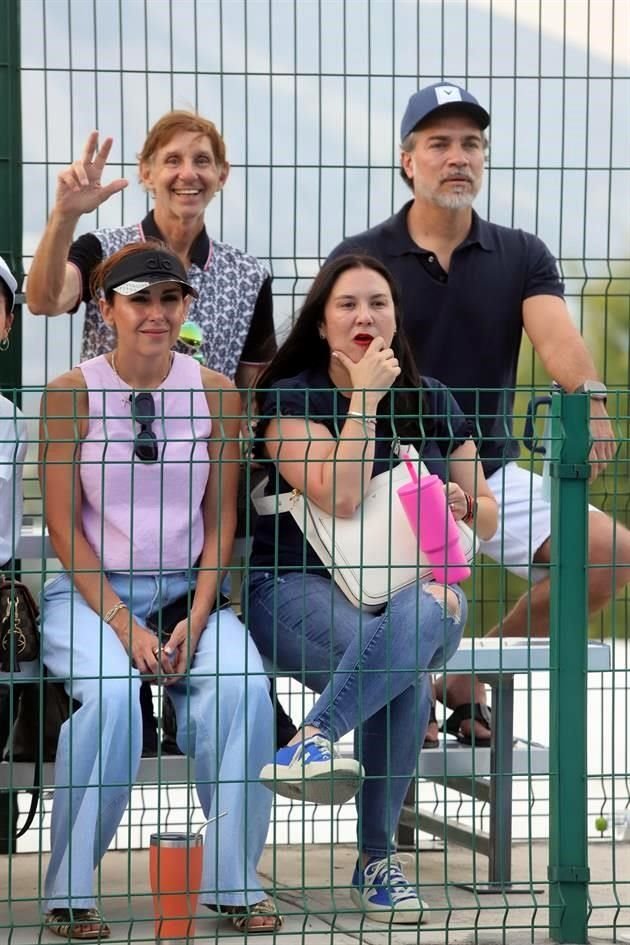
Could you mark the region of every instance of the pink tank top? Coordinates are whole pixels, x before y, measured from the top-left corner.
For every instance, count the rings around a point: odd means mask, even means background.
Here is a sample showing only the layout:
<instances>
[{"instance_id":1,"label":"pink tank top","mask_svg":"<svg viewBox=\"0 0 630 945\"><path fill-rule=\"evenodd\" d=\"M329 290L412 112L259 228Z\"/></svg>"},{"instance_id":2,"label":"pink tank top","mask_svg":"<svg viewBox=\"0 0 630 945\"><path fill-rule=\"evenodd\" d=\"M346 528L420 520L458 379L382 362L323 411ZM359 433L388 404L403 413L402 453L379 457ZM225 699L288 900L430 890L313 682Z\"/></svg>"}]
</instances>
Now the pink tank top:
<instances>
[{"instance_id":1,"label":"pink tank top","mask_svg":"<svg viewBox=\"0 0 630 945\"><path fill-rule=\"evenodd\" d=\"M208 445L212 424L198 362L186 355L175 353L171 370L159 389L152 391L156 417L151 427L157 438L158 460L154 463L141 462L134 454L134 440L141 427L132 419L131 388L114 373L104 354L79 364L88 390L89 404L89 427L81 445L80 468L83 533L107 571L157 573L164 571L181 571L194 565L202 550L204 529L202 513L202 503L210 471Z\"/></svg>"}]
</instances>

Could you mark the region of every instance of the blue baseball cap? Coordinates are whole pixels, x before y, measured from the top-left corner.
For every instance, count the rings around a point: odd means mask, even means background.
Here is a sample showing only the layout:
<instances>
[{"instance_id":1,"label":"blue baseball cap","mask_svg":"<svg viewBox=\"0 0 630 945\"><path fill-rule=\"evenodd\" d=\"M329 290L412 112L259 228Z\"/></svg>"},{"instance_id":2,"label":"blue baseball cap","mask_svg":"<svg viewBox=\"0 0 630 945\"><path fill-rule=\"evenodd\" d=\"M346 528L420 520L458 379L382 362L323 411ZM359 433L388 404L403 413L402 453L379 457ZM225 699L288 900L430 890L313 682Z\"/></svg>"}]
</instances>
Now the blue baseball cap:
<instances>
[{"instance_id":1,"label":"blue baseball cap","mask_svg":"<svg viewBox=\"0 0 630 945\"><path fill-rule=\"evenodd\" d=\"M402 119L400 132L402 142L414 130L419 123L438 110L456 108L460 111L467 112L482 130L488 127L490 120L489 113L482 107L474 96L464 88L448 83L440 82L419 90L411 96Z\"/></svg>"},{"instance_id":2,"label":"blue baseball cap","mask_svg":"<svg viewBox=\"0 0 630 945\"><path fill-rule=\"evenodd\" d=\"M6 285L10 293L11 301L9 311L12 312L15 302L15 297L17 289L17 282L10 270L4 259L0 255L0 278Z\"/></svg>"}]
</instances>

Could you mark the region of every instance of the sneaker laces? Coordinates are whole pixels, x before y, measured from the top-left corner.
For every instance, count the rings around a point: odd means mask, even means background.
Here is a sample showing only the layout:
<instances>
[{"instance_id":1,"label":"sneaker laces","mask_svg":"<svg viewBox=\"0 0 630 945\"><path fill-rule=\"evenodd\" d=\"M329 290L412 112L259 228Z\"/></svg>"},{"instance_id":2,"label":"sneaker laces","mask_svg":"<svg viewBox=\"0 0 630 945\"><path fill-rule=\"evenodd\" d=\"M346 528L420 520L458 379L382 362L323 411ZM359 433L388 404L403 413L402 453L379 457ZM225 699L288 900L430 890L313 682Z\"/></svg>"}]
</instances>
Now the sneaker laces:
<instances>
[{"instance_id":1,"label":"sneaker laces","mask_svg":"<svg viewBox=\"0 0 630 945\"><path fill-rule=\"evenodd\" d=\"M368 863L363 871L364 879L369 869L370 873L370 885L375 886L379 885L387 887L390 896L394 904L413 898L418 898L418 894L410 884L403 871L403 863L411 860L411 855L399 854Z\"/></svg>"},{"instance_id":2,"label":"sneaker laces","mask_svg":"<svg viewBox=\"0 0 630 945\"><path fill-rule=\"evenodd\" d=\"M333 759L334 755L332 748L331 742L322 735L315 735L304 740L303 746L312 745L316 746L321 756L321 761L329 761Z\"/></svg>"}]
</instances>

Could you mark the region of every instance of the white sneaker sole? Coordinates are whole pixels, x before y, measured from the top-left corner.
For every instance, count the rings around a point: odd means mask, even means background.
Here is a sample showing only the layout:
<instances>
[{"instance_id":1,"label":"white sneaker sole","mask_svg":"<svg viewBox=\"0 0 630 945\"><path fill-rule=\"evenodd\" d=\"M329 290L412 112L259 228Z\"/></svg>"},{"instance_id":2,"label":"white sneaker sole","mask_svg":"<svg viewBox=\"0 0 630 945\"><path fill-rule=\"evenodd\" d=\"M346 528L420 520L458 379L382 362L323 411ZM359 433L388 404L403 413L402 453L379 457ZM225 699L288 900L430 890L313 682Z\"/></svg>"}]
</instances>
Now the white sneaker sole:
<instances>
[{"instance_id":1,"label":"white sneaker sole","mask_svg":"<svg viewBox=\"0 0 630 945\"><path fill-rule=\"evenodd\" d=\"M384 924L403 924L410 925L425 924L429 921L424 911L429 907L423 901L418 900L420 908L401 905L393 909L389 909L375 906L365 901L360 891L353 887L350 891L350 896L354 904L364 912L366 918Z\"/></svg>"},{"instance_id":2,"label":"white sneaker sole","mask_svg":"<svg viewBox=\"0 0 630 945\"><path fill-rule=\"evenodd\" d=\"M295 800L326 805L338 805L346 803L358 793L364 776L363 767L358 762L348 759L335 759L333 768L328 762L312 762L307 765L308 776L296 778L296 771L284 766L278 766L274 763L264 766L259 776L267 788L282 796Z\"/></svg>"}]
</instances>

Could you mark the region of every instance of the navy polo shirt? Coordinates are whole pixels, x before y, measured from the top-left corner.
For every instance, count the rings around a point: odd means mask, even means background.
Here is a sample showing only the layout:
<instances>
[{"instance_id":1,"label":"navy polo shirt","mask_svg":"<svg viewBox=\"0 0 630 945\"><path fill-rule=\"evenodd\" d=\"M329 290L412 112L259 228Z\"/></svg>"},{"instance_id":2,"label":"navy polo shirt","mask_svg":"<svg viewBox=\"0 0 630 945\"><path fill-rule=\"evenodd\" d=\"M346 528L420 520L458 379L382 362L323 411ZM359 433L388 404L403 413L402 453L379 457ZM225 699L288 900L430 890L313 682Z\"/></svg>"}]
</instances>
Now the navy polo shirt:
<instances>
[{"instance_id":1,"label":"navy polo shirt","mask_svg":"<svg viewBox=\"0 0 630 945\"><path fill-rule=\"evenodd\" d=\"M536 235L483 221L474 211L469 234L453 252L448 273L443 270L431 250L420 247L412 240L407 227L407 215L413 201L409 201L400 211L386 221L337 245L329 259L349 252L373 255L387 266L401 290L403 323L421 374L434 376L454 391L455 398L469 418L475 422L477 443L487 476L507 461L518 457L519 445L512 435L512 415L517 366L523 329L522 306L526 298L538 295L564 296L555 259L546 246Z\"/></svg>"}]
</instances>

